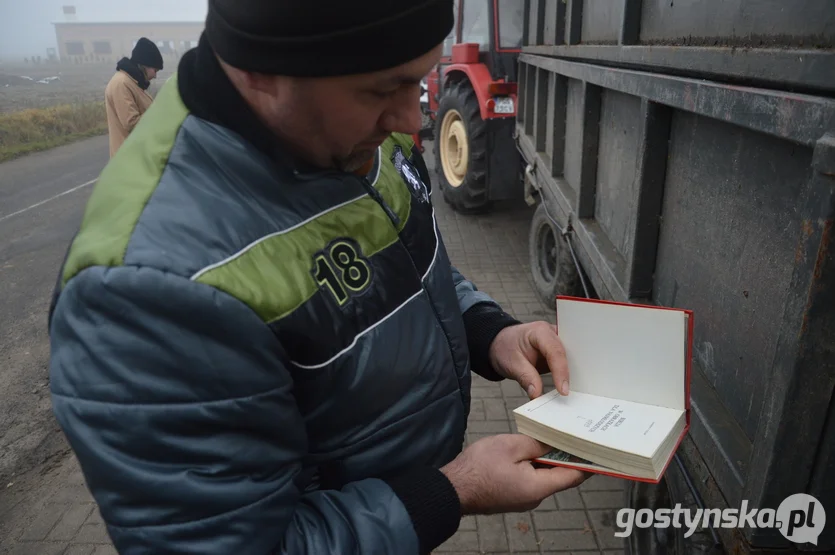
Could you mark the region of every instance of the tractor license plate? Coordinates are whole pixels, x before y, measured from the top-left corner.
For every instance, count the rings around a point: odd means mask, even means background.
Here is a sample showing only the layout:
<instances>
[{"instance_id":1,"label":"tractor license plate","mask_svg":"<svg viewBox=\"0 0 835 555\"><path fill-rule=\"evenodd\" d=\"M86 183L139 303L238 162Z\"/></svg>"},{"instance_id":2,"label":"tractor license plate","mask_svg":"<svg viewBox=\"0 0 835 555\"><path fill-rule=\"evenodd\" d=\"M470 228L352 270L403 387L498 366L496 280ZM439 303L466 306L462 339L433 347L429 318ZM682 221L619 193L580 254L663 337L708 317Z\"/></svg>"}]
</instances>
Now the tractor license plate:
<instances>
[{"instance_id":1,"label":"tractor license plate","mask_svg":"<svg viewBox=\"0 0 835 555\"><path fill-rule=\"evenodd\" d=\"M495 103L494 112L498 114L514 114L515 108L513 98L509 97L499 97L495 99Z\"/></svg>"}]
</instances>

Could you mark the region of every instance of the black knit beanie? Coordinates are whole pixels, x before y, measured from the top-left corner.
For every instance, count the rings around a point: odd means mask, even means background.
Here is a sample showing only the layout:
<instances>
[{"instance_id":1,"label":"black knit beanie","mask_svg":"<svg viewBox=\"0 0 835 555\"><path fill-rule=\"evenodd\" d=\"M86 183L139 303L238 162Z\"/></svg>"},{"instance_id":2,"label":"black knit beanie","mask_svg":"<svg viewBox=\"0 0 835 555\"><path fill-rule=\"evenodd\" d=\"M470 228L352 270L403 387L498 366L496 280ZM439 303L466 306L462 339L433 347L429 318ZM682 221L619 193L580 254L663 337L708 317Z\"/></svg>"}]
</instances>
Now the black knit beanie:
<instances>
[{"instance_id":1,"label":"black knit beanie","mask_svg":"<svg viewBox=\"0 0 835 555\"><path fill-rule=\"evenodd\" d=\"M303 77L320 77L372 72L397 66L422 56L443 41L454 26L453 0L210 0L205 30L208 41L219 57L232 66L243 70L261 73Z\"/></svg>"},{"instance_id":2,"label":"black knit beanie","mask_svg":"<svg viewBox=\"0 0 835 555\"><path fill-rule=\"evenodd\" d=\"M143 36L137 42L132 52L131 59L134 63L159 70L163 70L163 58L158 48L153 42Z\"/></svg>"}]
</instances>

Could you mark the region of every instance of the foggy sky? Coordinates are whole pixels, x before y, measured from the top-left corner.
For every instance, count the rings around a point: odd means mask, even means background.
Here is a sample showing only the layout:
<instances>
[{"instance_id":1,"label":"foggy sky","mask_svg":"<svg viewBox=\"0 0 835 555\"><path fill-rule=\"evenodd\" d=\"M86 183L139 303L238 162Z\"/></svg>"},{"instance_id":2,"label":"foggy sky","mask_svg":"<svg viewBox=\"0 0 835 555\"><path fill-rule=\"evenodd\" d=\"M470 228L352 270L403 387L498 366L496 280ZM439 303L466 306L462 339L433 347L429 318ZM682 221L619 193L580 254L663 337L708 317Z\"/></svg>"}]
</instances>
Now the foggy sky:
<instances>
[{"instance_id":1,"label":"foggy sky","mask_svg":"<svg viewBox=\"0 0 835 555\"><path fill-rule=\"evenodd\" d=\"M25 57L39 56L46 58L46 48L57 47L53 22L64 21L62 5L76 5L76 20L81 21L204 21L207 9L207 0L0 0L0 59L16 59L21 60Z\"/></svg>"}]
</instances>

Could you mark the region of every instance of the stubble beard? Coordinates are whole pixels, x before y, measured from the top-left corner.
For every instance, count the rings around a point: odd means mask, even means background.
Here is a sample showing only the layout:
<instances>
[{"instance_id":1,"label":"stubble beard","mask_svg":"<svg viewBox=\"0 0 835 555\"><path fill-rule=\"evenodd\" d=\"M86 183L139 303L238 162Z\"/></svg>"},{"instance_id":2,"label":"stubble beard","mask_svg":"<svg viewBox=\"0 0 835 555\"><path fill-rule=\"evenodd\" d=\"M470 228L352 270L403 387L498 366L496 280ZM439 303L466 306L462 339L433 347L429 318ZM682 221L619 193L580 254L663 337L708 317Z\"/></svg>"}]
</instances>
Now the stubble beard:
<instances>
[{"instance_id":1,"label":"stubble beard","mask_svg":"<svg viewBox=\"0 0 835 555\"><path fill-rule=\"evenodd\" d=\"M374 157L376 150L364 150L353 152L346 157L334 159L335 166L342 171L351 173L358 170L364 166Z\"/></svg>"}]
</instances>

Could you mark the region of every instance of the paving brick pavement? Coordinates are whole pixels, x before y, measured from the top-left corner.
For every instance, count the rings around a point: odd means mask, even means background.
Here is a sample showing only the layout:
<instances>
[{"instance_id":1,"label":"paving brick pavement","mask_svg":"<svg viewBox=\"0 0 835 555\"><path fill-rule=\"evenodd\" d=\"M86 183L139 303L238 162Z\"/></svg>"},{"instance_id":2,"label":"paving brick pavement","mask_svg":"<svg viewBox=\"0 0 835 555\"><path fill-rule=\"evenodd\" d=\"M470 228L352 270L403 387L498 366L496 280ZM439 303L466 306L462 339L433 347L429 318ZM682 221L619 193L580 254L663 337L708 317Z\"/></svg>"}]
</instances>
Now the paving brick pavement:
<instances>
[{"instance_id":1,"label":"paving brick pavement","mask_svg":"<svg viewBox=\"0 0 835 555\"><path fill-rule=\"evenodd\" d=\"M623 506L623 481L596 475L579 488L563 492L547 499L534 511L516 514L465 517L457 533L434 552L438 555L460 555L495 553L614 555L623 553L623 541L614 536L615 511ZM111 545L95 504L87 491L75 458L68 455L61 463L19 483L0 490L0 555L112 555L116 552ZM552 311L538 300L530 283L527 252L527 232L532 210L526 206L504 207L488 215L465 217L451 212L438 193L434 196L438 221L452 261L460 271L522 321L546 320L554 322ZM527 400L522 390L516 383L494 384L475 376L472 390L473 400L467 435L468 443L490 435L516 431L510 412ZM548 390L554 385L546 379Z\"/></svg>"}]
</instances>

